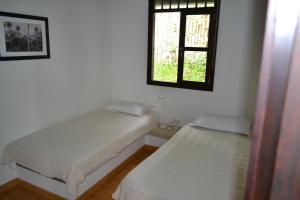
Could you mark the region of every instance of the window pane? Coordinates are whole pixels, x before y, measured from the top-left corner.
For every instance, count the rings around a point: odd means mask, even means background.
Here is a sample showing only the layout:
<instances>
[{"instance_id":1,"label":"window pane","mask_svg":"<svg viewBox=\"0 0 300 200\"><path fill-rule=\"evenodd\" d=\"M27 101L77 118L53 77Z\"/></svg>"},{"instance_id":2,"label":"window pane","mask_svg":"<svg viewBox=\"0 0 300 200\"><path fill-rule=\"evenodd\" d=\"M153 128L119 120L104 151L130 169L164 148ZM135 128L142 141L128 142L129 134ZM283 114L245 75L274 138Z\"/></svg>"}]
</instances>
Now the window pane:
<instances>
[{"instance_id":1,"label":"window pane","mask_svg":"<svg viewBox=\"0 0 300 200\"><path fill-rule=\"evenodd\" d=\"M173 9L177 9L178 7L178 1L180 0L172 0L171 3L171 8Z\"/></svg>"},{"instance_id":2,"label":"window pane","mask_svg":"<svg viewBox=\"0 0 300 200\"><path fill-rule=\"evenodd\" d=\"M210 15L187 15L186 20L186 26L185 45L187 47L207 47L208 45L208 37L209 27Z\"/></svg>"},{"instance_id":3,"label":"window pane","mask_svg":"<svg viewBox=\"0 0 300 200\"><path fill-rule=\"evenodd\" d=\"M214 5L214 0L208 0L207 3L207 7L214 7L215 3Z\"/></svg>"},{"instance_id":4,"label":"window pane","mask_svg":"<svg viewBox=\"0 0 300 200\"><path fill-rule=\"evenodd\" d=\"M200 8L205 7L205 0L197 0L197 7Z\"/></svg>"},{"instance_id":5,"label":"window pane","mask_svg":"<svg viewBox=\"0 0 300 200\"><path fill-rule=\"evenodd\" d=\"M164 0L163 3L163 9L170 9L170 0Z\"/></svg>"},{"instance_id":6,"label":"window pane","mask_svg":"<svg viewBox=\"0 0 300 200\"><path fill-rule=\"evenodd\" d=\"M191 51L185 51L184 58L184 63L183 80L188 81L201 82L205 82L206 68L207 56L207 52Z\"/></svg>"},{"instance_id":7,"label":"window pane","mask_svg":"<svg viewBox=\"0 0 300 200\"><path fill-rule=\"evenodd\" d=\"M161 9L162 7L162 1L160 0L155 0L155 9Z\"/></svg>"},{"instance_id":8,"label":"window pane","mask_svg":"<svg viewBox=\"0 0 300 200\"><path fill-rule=\"evenodd\" d=\"M180 16L180 12L172 12L168 13L155 13L155 26L154 49L154 56L153 75L152 79L156 81L169 82L177 82L178 61L179 39Z\"/></svg>"},{"instance_id":9,"label":"window pane","mask_svg":"<svg viewBox=\"0 0 300 200\"><path fill-rule=\"evenodd\" d=\"M195 0L189 0L188 3L188 8L196 8L196 5L197 1Z\"/></svg>"},{"instance_id":10,"label":"window pane","mask_svg":"<svg viewBox=\"0 0 300 200\"><path fill-rule=\"evenodd\" d=\"M187 0L180 0L180 8L187 8Z\"/></svg>"}]
</instances>

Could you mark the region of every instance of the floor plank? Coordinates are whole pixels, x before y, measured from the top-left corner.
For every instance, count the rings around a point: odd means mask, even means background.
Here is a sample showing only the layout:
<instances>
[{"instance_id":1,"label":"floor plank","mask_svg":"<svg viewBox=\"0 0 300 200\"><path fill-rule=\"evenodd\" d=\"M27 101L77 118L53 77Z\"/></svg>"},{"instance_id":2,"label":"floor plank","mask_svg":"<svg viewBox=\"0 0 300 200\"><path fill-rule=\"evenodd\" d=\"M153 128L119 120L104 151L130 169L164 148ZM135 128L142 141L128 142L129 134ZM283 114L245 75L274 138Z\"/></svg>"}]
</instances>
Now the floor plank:
<instances>
[{"instance_id":1,"label":"floor plank","mask_svg":"<svg viewBox=\"0 0 300 200\"><path fill-rule=\"evenodd\" d=\"M88 200L112 200L112 194L115 190L119 184L122 179L133 169L140 163L153 153L154 151L150 149L144 148L142 152L141 150L138 154L137 153L130 163L128 163L120 170L107 181L99 188L93 193L85 199ZM17 186L11 189L0 194L0 200L51 200L37 193L35 193L25 187L21 185L17 185Z\"/></svg>"},{"instance_id":2,"label":"floor plank","mask_svg":"<svg viewBox=\"0 0 300 200\"><path fill-rule=\"evenodd\" d=\"M1 194L0 195L0 199L3 200L23 200L27 199L34 200L46 200L45 197L38 194L34 193L31 191L27 189L22 187L23 186L16 186L16 187L12 189Z\"/></svg>"}]
</instances>

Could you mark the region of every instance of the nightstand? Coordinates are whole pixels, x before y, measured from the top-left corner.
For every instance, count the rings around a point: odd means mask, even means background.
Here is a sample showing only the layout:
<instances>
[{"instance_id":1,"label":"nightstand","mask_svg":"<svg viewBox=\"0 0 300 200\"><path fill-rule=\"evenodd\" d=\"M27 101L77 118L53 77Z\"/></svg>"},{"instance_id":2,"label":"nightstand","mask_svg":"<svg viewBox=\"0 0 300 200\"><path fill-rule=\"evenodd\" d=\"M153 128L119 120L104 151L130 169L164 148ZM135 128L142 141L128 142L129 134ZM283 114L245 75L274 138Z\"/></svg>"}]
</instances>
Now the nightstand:
<instances>
[{"instance_id":1,"label":"nightstand","mask_svg":"<svg viewBox=\"0 0 300 200\"><path fill-rule=\"evenodd\" d=\"M160 128L159 124L158 127L150 131L149 134L150 135L161 138L167 139L167 140L174 136L180 129L182 127L178 126L170 126L169 124L167 128Z\"/></svg>"}]
</instances>

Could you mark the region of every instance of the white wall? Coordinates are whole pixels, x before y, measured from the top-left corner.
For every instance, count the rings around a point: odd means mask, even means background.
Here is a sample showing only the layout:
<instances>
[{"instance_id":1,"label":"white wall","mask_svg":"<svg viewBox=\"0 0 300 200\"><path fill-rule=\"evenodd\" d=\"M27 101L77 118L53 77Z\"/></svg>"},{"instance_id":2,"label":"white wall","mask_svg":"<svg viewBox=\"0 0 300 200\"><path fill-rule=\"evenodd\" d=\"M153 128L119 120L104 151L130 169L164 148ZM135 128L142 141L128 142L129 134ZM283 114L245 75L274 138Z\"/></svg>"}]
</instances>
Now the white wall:
<instances>
[{"instance_id":1,"label":"white wall","mask_svg":"<svg viewBox=\"0 0 300 200\"><path fill-rule=\"evenodd\" d=\"M84 113L94 110L111 100L111 77L109 41L109 36L108 3L104 0L102 1L94 0L0 0L0 7L1 11L21 13L49 17L51 59L22 61L12 61L0 62L0 156L5 146L5 145L11 141L37 130ZM13 173L5 167L0 166L0 185L14 177Z\"/></svg>"},{"instance_id":2,"label":"white wall","mask_svg":"<svg viewBox=\"0 0 300 200\"><path fill-rule=\"evenodd\" d=\"M111 22L112 56L112 90L113 100L122 99L145 102L155 105L158 110L161 110L161 103L158 99L159 94L166 96L166 115L167 121L174 119L179 119L183 123L189 121L198 116L204 113L212 113L252 117L255 103L255 98L260 60L261 46L264 25L265 5L264 1L234 0L223 0L221 4L221 9L219 27L218 48L217 53L214 92L195 91L191 90L170 88L146 85L147 53L147 18L148 0L111 0L111 7L110 18Z\"/></svg>"},{"instance_id":3,"label":"white wall","mask_svg":"<svg viewBox=\"0 0 300 200\"><path fill-rule=\"evenodd\" d=\"M158 99L159 94L167 97L166 109L167 121L178 118L183 123L193 119L203 113L215 113L233 115L252 116L256 92L260 55L260 46L264 23L264 5L258 0L254 1L242 0L223 0L221 8L214 92L209 92L151 86L146 85L147 35L147 18L148 0L4 0L0 0L0 10L49 17L51 59L37 60L0 62L0 156L7 143L32 132L73 117L96 109L113 99L124 99L145 102L155 105L157 110L161 110L161 103ZM15 173L0 165L0 185L14 177Z\"/></svg>"}]
</instances>

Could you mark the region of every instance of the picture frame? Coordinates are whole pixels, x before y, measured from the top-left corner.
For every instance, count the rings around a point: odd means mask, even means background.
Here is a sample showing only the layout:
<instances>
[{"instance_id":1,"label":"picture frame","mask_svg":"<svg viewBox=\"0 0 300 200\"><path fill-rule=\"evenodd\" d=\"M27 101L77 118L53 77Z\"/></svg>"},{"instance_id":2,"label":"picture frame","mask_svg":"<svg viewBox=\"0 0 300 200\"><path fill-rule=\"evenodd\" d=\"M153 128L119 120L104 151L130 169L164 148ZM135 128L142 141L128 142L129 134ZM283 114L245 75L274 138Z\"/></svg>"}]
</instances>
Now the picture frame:
<instances>
[{"instance_id":1,"label":"picture frame","mask_svg":"<svg viewBox=\"0 0 300 200\"><path fill-rule=\"evenodd\" d=\"M29 15L13 13L5 12L0 12L0 61L20 60L43 59L49 59L50 57L49 27L48 26L48 18L44 17Z\"/></svg>"}]
</instances>

